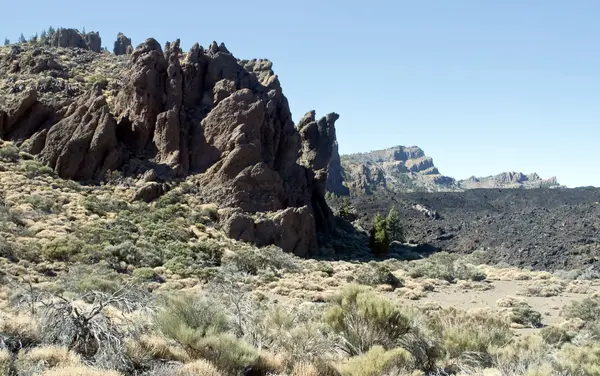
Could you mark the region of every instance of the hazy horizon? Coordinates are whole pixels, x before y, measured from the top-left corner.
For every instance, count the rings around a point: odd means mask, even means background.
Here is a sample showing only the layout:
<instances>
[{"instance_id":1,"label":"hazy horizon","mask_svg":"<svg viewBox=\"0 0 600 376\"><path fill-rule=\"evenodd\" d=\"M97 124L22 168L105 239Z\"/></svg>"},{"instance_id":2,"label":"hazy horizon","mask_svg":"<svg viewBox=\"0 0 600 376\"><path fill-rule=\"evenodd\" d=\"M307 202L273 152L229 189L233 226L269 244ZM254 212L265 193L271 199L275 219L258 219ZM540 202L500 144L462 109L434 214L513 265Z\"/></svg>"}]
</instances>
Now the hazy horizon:
<instances>
[{"instance_id":1,"label":"hazy horizon","mask_svg":"<svg viewBox=\"0 0 600 376\"><path fill-rule=\"evenodd\" d=\"M268 58L273 62L296 122L307 110L315 109L318 117L334 111L342 115L336 124L340 153L345 154L381 149L396 145L418 145L432 158L442 174L462 179L472 176L487 176L509 171L538 174L544 178L555 176L561 184L568 186L600 186L600 174L596 173L600 150L597 146L600 92L600 53L594 48L600 28L595 16L600 13L600 3L585 0L573 4L557 1L530 1L481 2L473 0L439 1L306 2L286 4L267 0L252 8L247 2L231 1L226 10L216 4L201 4L184 1L177 3L171 12L165 12L165 3L157 1L118 2L110 0L93 9L73 0L63 1L61 6L37 0L28 2L26 17L7 17L0 27L0 34L15 42L22 32L27 38L49 26L77 28L100 32L104 45L110 50L118 32L126 33L135 46L151 35L162 43L180 38L186 51L196 40L205 47L214 40L225 43L231 52L239 59ZM22 5L12 2L0 5L5 14L22 14Z\"/></svg>"}]
</instances>

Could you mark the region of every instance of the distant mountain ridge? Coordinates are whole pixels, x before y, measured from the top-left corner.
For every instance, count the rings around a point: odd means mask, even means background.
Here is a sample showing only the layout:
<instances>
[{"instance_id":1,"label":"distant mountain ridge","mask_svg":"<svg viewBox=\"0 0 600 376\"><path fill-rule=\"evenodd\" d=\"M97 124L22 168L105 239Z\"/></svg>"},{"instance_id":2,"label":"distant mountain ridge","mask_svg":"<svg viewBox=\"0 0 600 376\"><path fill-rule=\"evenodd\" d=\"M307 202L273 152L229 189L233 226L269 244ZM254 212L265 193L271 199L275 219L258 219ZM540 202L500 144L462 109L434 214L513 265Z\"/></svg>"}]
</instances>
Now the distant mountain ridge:
<instances>
[{"instance_id":1,"label":"distant mountain ridge","mask_svg":"<svg viewBox=\"0 0 600 376\"><path fill-rule=\"evenodd\" d=\"M399 146L362 153L357 153L340 156L335 146L328 173L327 190L334 195L363 194L372 194L379 191L406 192L447 192L481 188L523 188L527 189L545 187L560 187L556 178L542 179L537 173L527 174L519 172L505 172L497 175L484 177L472 177L462 180L457 180L451 177L443 175L435 165L432 158L426 155L424 151L417 146Z\"/></svg>"}]
</instances>

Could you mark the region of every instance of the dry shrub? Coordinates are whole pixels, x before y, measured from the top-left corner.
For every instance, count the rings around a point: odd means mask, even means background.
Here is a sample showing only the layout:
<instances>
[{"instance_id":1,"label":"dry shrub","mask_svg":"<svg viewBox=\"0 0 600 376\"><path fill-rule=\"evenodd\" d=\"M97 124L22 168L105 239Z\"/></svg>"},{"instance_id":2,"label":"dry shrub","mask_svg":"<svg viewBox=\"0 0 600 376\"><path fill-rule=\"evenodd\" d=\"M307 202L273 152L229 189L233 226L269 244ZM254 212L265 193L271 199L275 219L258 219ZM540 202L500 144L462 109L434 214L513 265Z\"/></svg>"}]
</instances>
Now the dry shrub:
<instances>
[{"instance_id":1,"label":"dry shrub","mask_svg":"<svg viewBox=\"0 0 600 376\"><path fill-rule=\"evenodd\" d=\"M47 346L35 347L28 351L21 351L18 356L17 363L17 368L22 371L42 364L44 368L51 368L59 366L69 366L81 364L81 358L76 354L65 347L49 345Z\"/></svg>"},{"instance_id":2,"label":"dry shrub","mask_svg":"<svg viewBox=\"0 0 600 376\"><path fill-rule=\"evenodd\" d=\"M28 314L13 315L6 313L0 313L0 347L6 347L12 351L16 351L22 348L27 347L40 342L40 335L36 321Z\"/></svg>"},{"instance_id":3,"label":"dry shrub","mask_svg":"<svg viewBox=\"0 0 600 376\"><path fill-rule=\"evenodd\" d=\"M565 291L566 286L565 282L554 279L539 279L528 282L517 294L532 297L549 297L556 296L560 294Z\"/></svg>"},{"instance_id":4,"label":"dry shrub","mask_svg":"<svg viewBox=\"0 0 600 376\"><path fill-rule=\"evenodd\" d=\"M403 369L407 369L411 367L413 362L411 354L406 350L401 348L397 348L389 350L385 350L382 346L374 346L366 353L352 357L344 364L339 367L341 374L345 376L377 376L386 374Z\"/></svg>"},{"instance_id":5,"label":"dry shrub","mask_svg":"<svg viewBox=\"0 0 600 376\"><path fill-rule=\"evenodd\" d=\"M0 376L8 376L12 361L11 355L9 351L5 349L0 349Z\"/></svg>"},{"instance_id":6,"label":"dry shrub","mask_svg":"<svg viewBox=\"0 0 600 376\"><path fill-rule=\"evenodd\" d=\"M468 361L482 365L489 365L491 358L488 351L492 346L500 347L506 345L514 335L507 322L496 312L479 311L467 312L452 308L443 310L436 311L432 325L437 334L442 340L442 346L445 351L447 358Z\"/></svg>"},{"instance_id":7,"label":"dry shrub","mask_svg":"<svg viewBox=\"0 0 600 376\"><path fill-rule=\"evenodd\" d=\"M522 374L527 375L529 371L538 369L549 361L549 357L553 351L552 347L545 342L542 337L535 335L531 335L525 337L519 338L507 345L491 350L494 356L495 367L502 371L502 375Z\"/></svg>"},{"instance_id":8,"label":"dry shrub","mask_svg":"<svg viewBox=\"0 0 600 376\"><path fill-rule=\"evenodd\" d=\"M389 350L397 346L401 337L409 331L409 319L389 301L377 295L370 289L355 285L349 285L333 300L332 305L325 313L324 320L337 333L342 336L343 342L339 348L350 355L357 355L365 352L375 345L380 345Z\"/></svg>"},{"instance_id":9,"label":"dry shrub","mask_svg":"<svg viewBox=\"0 0 600 376\"><path fill-rule=\"evenodd\" d=\"M222 375L214 365L204 359L200 359L191 363L186 364L176 370L176 376L200 376L198 375L207 376L220 376Z\"/></svg>"},{"instance_id":10,"label":"dry shrub","mask_svg":"<svg viewBox=\"0 0 600 376\"><path fill-rule=\"evenodd\" d=\"M542 314L534 310L530 305L525 302L521 302L508 310L507 318L510 322L527 327L536 328L541 326L542 322Z\"/></svg>"},{"instance_id":11,"label":"dry shrub","mask_svg":"<svg viewBox=\"0 0 600 376\"><path fill-rule=\"evenodd\" d=\"M299 362L294 365L291 374L291 376L320 376L319 371L314 364L307 362Z\"/></svg>"},{"instance_id":12,"label":"dry shrub","mask_svg":"<svg viewBox=\"0 0 600 376\"><path fill-rule=\"evenodd\" d=\"M213 335L197 339L195 343L191 344L189 351L194 358L202 358L208 360L220 370L228 374L238 374L246 367L253 364L258 357L258 351L247 343L231 334L227 333L223 334Z\"/></svg>"},{"instance_id":13,"label":"dry shrub","mask_svg":"<svg viewBox=\"0 0 600 376\"><path fill-rule=\"evenodd\" d=\"M122 374L116 371L112 370L107 370L101 369L80 365L74 365L76 366L55 367L44 372L39 376L122 376Z\"/></svg>"},{"instance_id":14,"label":"dry shrub","mask_svg":"<svg viewBox=\"0 0 600 376\"><path fill-rule=\"evenodd\" d=\"M570 293L583 294L587 294L590 292L591 288L591 281L573 280L567 285L566 291Z\"/></svg>"},{"instance_id":15,"label":"dry shrub","mask_svg":"<svg viewBox=\"0 0 600 376\"><path fill-rule=\"evenodd\" d=\"M557 355L557 368L568 375L589 376L600 376L600 344L596 344L589 346L580 347L570 344L565 344Z\"/></svg>"},{"instance_id":16,"label":"dry shrub","mask_svg":"<svg viewBox=\"0 0 600 376\"><path fill-rule=\"evenodd\" d=\"M496 306L500 308L511 308L523 303L524 303L524 299L515 297L509 296L498 299L496 302Z\"/></svg>"},{"instance_id":17,"label":"dry shrub","mask_svg":"<svg viewBox=\"0 0 600 376\"><path fill-rule=\"evenodd\" d=\"M144 335L136 340L132 339L127 342L127 353L132 362L141 366L145 364L149 360L162 360L184 362L184 363L190 361L190 357L184 349L175 343L171 342L160 336L156 335Z\"/></svg>"},{"instance_id":18,"label":"dry shrub","mask_svg":"<svg viewBox=\"0 0 600 376\"><path fill-rule=\"evenodd\" d=\"M495 268L491 266L479 266L484 270L487 275L487 279L491 280L506 281L517 281L528 280L532 279L531 275L529 272L515 268Z\"/></svg>"},{"instance_id":19,"label":"dry shrub","mask_svg":"<svg viewBox=\"0 0 600 376\"><path fill-rule=\"evenodd\" d=\"M575 318L583 320L585 322L591 322L600 319L600 297L589 297L579 301L574 301L569 305L564 307L561 313L565 318L570 319L575 319Z\"/></svg>"}]
</instances>

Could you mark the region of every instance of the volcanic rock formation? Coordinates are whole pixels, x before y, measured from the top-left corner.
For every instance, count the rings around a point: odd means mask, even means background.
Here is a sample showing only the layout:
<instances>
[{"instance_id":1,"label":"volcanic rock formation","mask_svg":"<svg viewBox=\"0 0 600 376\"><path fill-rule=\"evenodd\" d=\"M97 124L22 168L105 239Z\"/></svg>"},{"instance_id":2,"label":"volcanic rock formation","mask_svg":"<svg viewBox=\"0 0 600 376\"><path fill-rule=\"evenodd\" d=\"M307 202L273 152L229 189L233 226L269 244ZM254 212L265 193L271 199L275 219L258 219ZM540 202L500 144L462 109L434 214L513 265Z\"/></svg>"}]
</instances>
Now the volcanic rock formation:
<instances>
[{"instance_id":1,"label":"volcanic rock formation","mask_svg":"<svg viewBox=\"0 0 600 376\"><path fill-rule=\"evenodd\" d=\"M114 42L114 46L113 50L114 54L118 56L121 55L128 55L132 53L133 51L132 42L131 44L131 39L126 37L123 33L118 33L117 38L118 39Z\"/></svg>"},{"instance_id":2,"label":"volcanic rock formation","mask_svg":"<svg viewBox=\"0 0 600 376\"><path fill-rule=\"evenodd\" d=\"M222 206L222 224L230 236L261 245L274 244L299 255L309 255L317 250L317 232L332 231L333 215L325 201L327 170L334 150L336 113L317 120L314 112L307 113L296 127L293 122L289 107L271 63L266 60L237 60L224 45L213 42L206 51L196 43L187 54L181 50L179 40L165 45L164 52L157 40L149 39L136 48L116 81L94 80L86 90L58 102L50 96L38 97L35 90L25 91L8 102L0 99L0 136L20 142L25 148L51 167L63 178L86 181L102 179L107 172L122 169L125 174L144 177L147 186L140 189L138 198L148 201L167 190L146 178L151 175L158 183L185 178L199 185L202 198ZM22 61L22 53L17 53L4 58L8 62L0 68ZM71 44L70 39L63 44L80 46L79 40ZM85 61L96 61L94 56L88 56ZM92 63L90 70L99 64Z\"/></svg>"}]
</instances>

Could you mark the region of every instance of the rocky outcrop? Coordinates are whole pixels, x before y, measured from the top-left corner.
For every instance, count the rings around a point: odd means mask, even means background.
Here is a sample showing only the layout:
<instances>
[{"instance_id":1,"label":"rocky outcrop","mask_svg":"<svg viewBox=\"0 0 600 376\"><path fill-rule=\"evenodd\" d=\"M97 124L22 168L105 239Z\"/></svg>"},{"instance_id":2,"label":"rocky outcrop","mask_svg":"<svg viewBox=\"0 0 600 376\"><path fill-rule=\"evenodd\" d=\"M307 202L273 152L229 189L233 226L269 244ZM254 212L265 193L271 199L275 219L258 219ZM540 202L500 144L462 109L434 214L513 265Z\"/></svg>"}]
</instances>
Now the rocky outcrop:
<instances>
[{"instance_id":1,"label":"rocky outcrop","mask_svg":"<svg viewBox=\"0 0 600 376\"><path fill-rule=\"evenodd\" d=\"M25 126L23 121L34 119L30 113L39 101L33 92L0 116L5 136L14 140L15 131L24 136L25 146L64 178L82 180L99 180L110 170L123 168L123 173L148 182L136 192L133 199L151 201L166 192L164 183L176 179L185 179L198 185L203 199L234 210L237 214L231 217L223 216L223 226L232 237L262 245L274 244L299 255L313 254L317 249L317 232L325 233L333 230L333 215L325 201L328 167L334 151L335 123L339 116L333 113L317 120L314 112L307 113L296 127L277 76L272 72L272 63L266 60L237 60L223 44L212 43L207 50L196 43L187 54L182 51L178 40L162 47L155 39L148 39L131 53L128 63L117 82L99 84L61 105L45 100L51 121L35 118L35 126ZM81 45L75 36L65 44Z\"/></svg>"},{"instance_id":2,"label":"rocky outcrop","mask_svg":"<svg viewBox=\"0 0 600 376\"><path fill-rule=\"evenodd\" d=\"M397 146L387 149L341 156L339 166L336 161L335 154L330 164L327 191L337 195L344 195L346 189L353 195L383 193L388 191L395 192L450 192L481 188L525 188L558 187L557 178L542 179L536 174L525 175L521 173L511 172L483 178L471 177L467 179L458 181L451 177L442 175L434 163L432 158L425 155L423 150L415 146Z\"/></svg>"},{"instance_id":3,"label":"rocky outcrop","mask_svg":"<svg viewBox=\"0 0 600 376\"><path fill-rule=\"evenodd\" d=\"M497 175L485 177L471 177L457 182L459 186L464 189L491 188L530 188L553 187L560 187L556 177L552 177L548 179L543 179L536 173L529 174L527 175L520 172L505 172Z\"/></svg>"},{"instance_id":4,"label":"rocky outcrop","mask_svg":"<svg viewBox=\"0 0 600 376\"><path fill-rule=\"evenodd\" d=\"M58 29L46 39L45 43L53 47L78 48L99 52L101 51L101 38L97 32L81 33L75 29Z\"/></svg>"},{"instance_id":5,"label":"rocky outcrop","mask_svg":"<svg viewBox=\"0 0 600 376\"><path fill-rule=\"evenodd\" d=\"M45 138L44 147L40 154L40 160L54 168L58 175L64 178L81 180L102 179L107 171L117 169L122 161L123 153L118 146L116 134L116 121L110 113L107 103L100 89L96 87L68 107L62 119L47 130L42 130L40 137Z\"/></svg>"},{"instance_id":6,"label":"rocky outcrop","mask_svg":"<svg viewBox=\"0 0 600 376\"><path fill-rule=\"evenodd\" d=\"M340 157L339 153L337 140L335 140L333 146L332 156L328 168L327 187L327 191L339 196L346 196L350 194L349 188L343 184L344 180Z\"/></svg>"},{"instance_id":7,"label":"rocky outcrop","mask_svg":"<svg viewBox=\"0 0 600 376\"><path fill-rule=\"evenodd\" d=\"M376 192L389 190L401 192L420 191L451 191L460 190L453 178L442 175L434 164L433 159L425 155L422 149L415 146L397 146L392 148L364 153L341 156L339 166L329 164L329 171L338 171L335 175L331 176L327 191L340 195L349 192L353 194L372 194Z\"/></svg>"},{"instance_id":8,"label":"rocky outcrop","mask_svg":"<svg viewBox=\"0 0 600 376\"><path fill-rule=\"evenodd\" d=\"M122 33L118 33L117 38L118 39L114 42L114 46L113 50L114 54L118 56L121 55L128 55L132 53L133 51L132 42L131 44L131 39L127 37Z\"/></svg>"}]
</instances>

